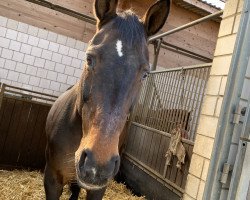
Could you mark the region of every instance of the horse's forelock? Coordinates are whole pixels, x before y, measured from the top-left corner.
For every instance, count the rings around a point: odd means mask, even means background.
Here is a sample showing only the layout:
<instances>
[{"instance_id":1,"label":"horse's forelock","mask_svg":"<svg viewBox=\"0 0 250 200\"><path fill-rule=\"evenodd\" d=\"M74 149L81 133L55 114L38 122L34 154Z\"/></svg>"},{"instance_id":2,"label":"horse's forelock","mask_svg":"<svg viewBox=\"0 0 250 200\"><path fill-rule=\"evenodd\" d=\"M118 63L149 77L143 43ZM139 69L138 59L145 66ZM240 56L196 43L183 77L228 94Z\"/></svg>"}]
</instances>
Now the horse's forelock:
<instances>
[{"instance_id":1,"label":"horse's forelock","mask_svg":"<svg viewBox=\"0 0 250 200\"><path fill-rule=\"evenodd\" d=\"M117 16L113 21L113 25L118 32L121 37L122 40L126 42L127 45L132 46L136 45L137 44L142 45L146 40L146 36L145 31L143 25L138 17L135 13L130 10L125 11L120 13L119 12Z\"/></svg>"}]
</instances>

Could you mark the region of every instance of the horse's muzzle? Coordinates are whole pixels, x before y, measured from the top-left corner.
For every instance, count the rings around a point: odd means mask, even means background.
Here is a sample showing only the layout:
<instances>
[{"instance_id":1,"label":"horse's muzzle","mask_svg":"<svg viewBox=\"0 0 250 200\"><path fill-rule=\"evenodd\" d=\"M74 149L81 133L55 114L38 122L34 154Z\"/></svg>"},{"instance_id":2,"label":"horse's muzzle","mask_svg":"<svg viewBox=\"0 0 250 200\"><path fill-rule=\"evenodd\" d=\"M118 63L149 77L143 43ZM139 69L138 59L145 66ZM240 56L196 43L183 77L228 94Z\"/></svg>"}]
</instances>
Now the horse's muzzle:
<instances>
[{"instance_id":1,"label":"horse's muzzle","mask_svg":"<svg viewBox=\"0 0 250 200\"><path fill-rule=\"evenodd\" d=\"M84 188L90 190L95 190L100 189L106 186L109 179L113 178L117 173L119 169L120 163L120 157L119 155L115 156L112 157L109 161L104 164L98 164L94 157L93 153L89 150L86 150L82 152L82 153L79 160L76 164L76 172L79 185Z\"/></svg>"}]
</instances>

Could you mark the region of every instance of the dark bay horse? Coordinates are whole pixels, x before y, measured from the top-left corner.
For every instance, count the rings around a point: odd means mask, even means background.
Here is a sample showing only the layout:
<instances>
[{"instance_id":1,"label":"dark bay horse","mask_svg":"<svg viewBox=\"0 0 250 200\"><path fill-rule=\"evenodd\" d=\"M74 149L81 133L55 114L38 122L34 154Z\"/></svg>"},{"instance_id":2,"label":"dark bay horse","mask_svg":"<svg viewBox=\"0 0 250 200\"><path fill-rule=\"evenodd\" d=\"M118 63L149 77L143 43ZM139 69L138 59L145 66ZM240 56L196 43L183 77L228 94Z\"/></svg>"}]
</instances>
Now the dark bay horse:
<instances>
[{"instance_id":1,"label":"dark bay horse","mask_svg":"<svg viewBox=\"0 0 250 200\"><path fill-rule=\"evenodd\" d=\"M97 21L97 28L96 33L90 42L86 53L87 57L83 72L79 81L71 88L60 96L51 109L47 118L46 131L47 135L46 164L44 178L44 183L47 200L58 200L61 195L64 184L70 184L70 188L72 193L70 199L78 199L80 188L87 189L87 200L98 200L102 198L106 189L107 182L117 173L120 163L118 148L119 136L125 124L127 116L134 103L142 83L149 71L149 57L147 45L147 38L161 29L165 22L169 13L170 0L160 0L150 7L141 21L132 11L116 12L117 8L118 0L95 0L94 5L94 10Z\"/></svg>"}]
</instances>

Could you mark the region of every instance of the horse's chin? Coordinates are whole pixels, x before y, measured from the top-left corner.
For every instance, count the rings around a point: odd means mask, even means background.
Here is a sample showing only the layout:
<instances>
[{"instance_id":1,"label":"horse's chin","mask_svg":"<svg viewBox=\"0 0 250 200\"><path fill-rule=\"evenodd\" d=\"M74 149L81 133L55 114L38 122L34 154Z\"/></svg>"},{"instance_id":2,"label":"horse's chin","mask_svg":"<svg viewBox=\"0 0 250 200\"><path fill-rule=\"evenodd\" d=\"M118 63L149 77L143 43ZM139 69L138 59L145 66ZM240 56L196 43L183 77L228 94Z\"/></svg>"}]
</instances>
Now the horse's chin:
<instances>
[{"instance_id":1,"label":"horse's chin","mask_svg":"<svg viewBox=\"0 0 250 200\"><path fill-rule=\"evenodd\" d=\"M78 185L82 188L88 190L99 190L105 187L107 185L95 185L87 183L83 181L78 178L77 181L78 181Z\"/></svg>"},{"instance_id":2,"label":"horse's chin","mask_svg":"<svg viewBox=\"0 0 250 200\"><path fill-rule=\"evenodd\" d=\"M79 177L78 173L76 173L76 178L79 186L84 189L89 190L99 190L107 186L107 184L101 185L97 185L89 183L86 182Z\"/></svg>"}]
</instances>

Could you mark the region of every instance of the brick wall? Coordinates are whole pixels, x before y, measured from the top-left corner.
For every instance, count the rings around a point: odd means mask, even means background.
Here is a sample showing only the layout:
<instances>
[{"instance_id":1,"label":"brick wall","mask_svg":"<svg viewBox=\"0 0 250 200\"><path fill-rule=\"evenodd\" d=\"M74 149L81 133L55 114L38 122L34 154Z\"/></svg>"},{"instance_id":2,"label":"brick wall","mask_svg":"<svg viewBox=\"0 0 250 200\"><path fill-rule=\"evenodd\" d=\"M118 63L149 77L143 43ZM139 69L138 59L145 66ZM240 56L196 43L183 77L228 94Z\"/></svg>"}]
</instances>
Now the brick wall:
<instances>
[{"instance_id":1,"label":"brick wall","mask_svg":"<svg viewBox=\"0 0 250 200\"><path fill-rule=\"evenodd\" d=\"M0 82L15 86L21 87L32 90L51 94L58 95L64 91L70 86L76 83L81 74L85 58L85 54L86 44L80 41L42 29L33 26L0 16Z\"/></svg>"},{"instance_id":2,"label":"brick wall","mask_svg":"<svg viewBox=\"0 0 250 200\"><path fill-rule=\"evenodd\" d=\"M212 67L203 104L201 112L201 116L197 132L192 160L190 166L189 173L185 190L184 200L202 199L206 182L209 165L215 137L221 106L223 101L226 84L234 48L242 10L244 0L228 0L225 7L222 23L221 24Z\"/></svg>"}]
</instances>

